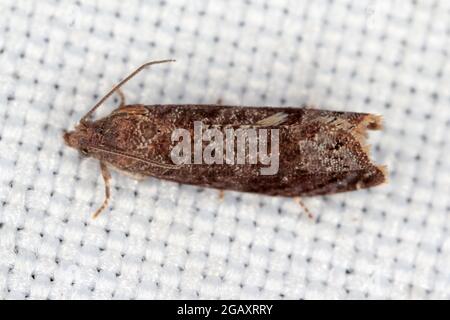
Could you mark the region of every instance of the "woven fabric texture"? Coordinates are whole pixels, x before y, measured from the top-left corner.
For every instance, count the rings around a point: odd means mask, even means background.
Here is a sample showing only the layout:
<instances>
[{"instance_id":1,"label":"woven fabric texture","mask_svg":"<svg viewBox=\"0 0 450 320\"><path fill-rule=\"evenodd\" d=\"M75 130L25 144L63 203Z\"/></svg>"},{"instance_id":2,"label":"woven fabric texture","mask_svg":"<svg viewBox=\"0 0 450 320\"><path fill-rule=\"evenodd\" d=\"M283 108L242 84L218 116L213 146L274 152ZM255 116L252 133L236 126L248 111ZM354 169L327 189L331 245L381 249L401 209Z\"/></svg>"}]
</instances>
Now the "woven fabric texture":
<instances>
[{"instance_id":1,"label":"woven fabric texture","mask_svg":"<svg viewBox=\"0 0 450 320\"><path fill-rule=\"evenodd\" d=\"M217 298L276 299L354 298L373 299L450 299L450 158L450 89L450 3L446 1L286 1L50 1L1 0L0 11L0 299L169 299L176 298L213 299ZM76 151L63 145L62 130L70 129L111 86L145 61L176 58L176 63L154 66L128 83L123 90L129 103L217 103L247 105L298 106L304 104L324 109L367 112L383 115L385 130L369 134L373 159L389 168L390 183L373 189L323 197L303 199L313 215L309 218L293 199L227 192L221 201L218 191L152 179L139 182L113 172L111 206L95 221L90 216L103 201L104 187L97 161L80 158ZM107 114L118 104L113 97L97 115Z\"/></svg>"}]
</instances>

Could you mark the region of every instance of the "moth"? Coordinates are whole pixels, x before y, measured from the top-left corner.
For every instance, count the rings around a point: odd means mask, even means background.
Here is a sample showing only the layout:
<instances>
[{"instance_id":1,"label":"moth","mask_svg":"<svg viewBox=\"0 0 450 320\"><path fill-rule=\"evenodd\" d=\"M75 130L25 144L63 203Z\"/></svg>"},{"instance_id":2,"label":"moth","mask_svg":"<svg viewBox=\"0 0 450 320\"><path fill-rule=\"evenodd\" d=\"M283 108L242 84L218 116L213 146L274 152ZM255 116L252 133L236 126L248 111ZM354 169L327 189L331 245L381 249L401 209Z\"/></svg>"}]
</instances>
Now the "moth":
<instances>
[{"instance_id":1,"label":"moth","mask_svg":"<svg viewBox=\"0 0 450 320\"><path fill-rule=\"evenodd\" d=\"M186 104L156 105L126 104L120 87L149 65L171 62L175 60L161 60L146 63L138 68L115 86L84 115L73 131L66 131L63 136L66 145L78 150L83 156L98 159L105 186L104 201L94 214L94 218L106 208L110 197L110 169L114 169L138 179L151 177L204 187L295 198L331 194L376 186L386 181L387 171L385 166L373 164L366 141L368 131L382 129L382 120L380 116L367 113L344 112L313 109L306 106L298 107L262 107ZM120 106L107 116L97 120L92 119L93 112L106 101L114 92L118 92L121 98Z\"/></svg>"}]
</instances>

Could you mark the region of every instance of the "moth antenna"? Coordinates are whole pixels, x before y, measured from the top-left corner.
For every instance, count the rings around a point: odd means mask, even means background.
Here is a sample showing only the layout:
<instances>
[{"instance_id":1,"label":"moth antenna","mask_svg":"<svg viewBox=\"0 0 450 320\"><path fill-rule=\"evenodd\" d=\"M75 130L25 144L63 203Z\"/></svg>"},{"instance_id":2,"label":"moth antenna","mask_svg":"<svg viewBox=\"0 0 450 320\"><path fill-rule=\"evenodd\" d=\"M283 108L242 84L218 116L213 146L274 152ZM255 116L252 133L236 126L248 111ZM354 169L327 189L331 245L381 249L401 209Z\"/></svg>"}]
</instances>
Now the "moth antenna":
<instances>
[{"instance_id":1,"label":"moth antenna","mask_svg":"<svg viewBox=\"0 0 450 320\"><path fill-rule=\"evenodd\" d=\"M121 156L139 161L155 166L162 168L169 169L178 169L182 166L180 165L176 165L159 163L128 154L121 152L110 150L104 149L106 148L90 146L91 149L98 150L103 152Z\"/></svg>"},{"instance_id":2,"label":"moth antenna","mask_svg":"<svg viewBox=\"0 0 450 320\"><path fill-rule=\"evenodd\" d=\"M102 98L84 115L80 121L81 123L86 124L87 120L97 108L101 105L118 89L137 74L138 73L147 67L154 64L157 64L169 62L175 62L176 60L171 59L167 59L165 60L161 60L148 62L144 64L139 67L116 85Z\"/></svg>"}]
</instances>

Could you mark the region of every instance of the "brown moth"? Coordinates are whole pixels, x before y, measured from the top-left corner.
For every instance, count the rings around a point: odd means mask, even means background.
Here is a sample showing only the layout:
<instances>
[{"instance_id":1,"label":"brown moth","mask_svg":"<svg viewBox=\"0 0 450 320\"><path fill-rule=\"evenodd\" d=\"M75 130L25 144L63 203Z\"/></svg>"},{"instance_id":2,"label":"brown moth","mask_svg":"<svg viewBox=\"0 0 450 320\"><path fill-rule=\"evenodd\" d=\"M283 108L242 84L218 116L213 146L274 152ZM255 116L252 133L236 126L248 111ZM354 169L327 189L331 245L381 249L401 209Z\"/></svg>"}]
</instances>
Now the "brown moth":
<instances>
[{"instance_id":1,"label":"brown moth","mask_svg":"<svg viewBox=\"0 0 450 320\"><path fill-rule=\"evenodd\" d=\"M119 83L94 106L81 120L74 131L64 132L64 140L67 145L78 150L84 155L98 159L105 184L105 198L101 207L95 212L94 217L106 208L110 195L110 167L137 178L154 177L199 186L277 196L298 197L331 194L376 186L386 181L386 168L372 163L366 143L367 130L381 130L381 116L365 113L327 111L307 108L227 106L219 105L126 105L119 88L137 73L149 65L173 61L163 60L144 64ZM109 115L98 120L91 120L92 113L115 91L120 93L122 100L121 105Z\"/></svg>"}]
</instances>

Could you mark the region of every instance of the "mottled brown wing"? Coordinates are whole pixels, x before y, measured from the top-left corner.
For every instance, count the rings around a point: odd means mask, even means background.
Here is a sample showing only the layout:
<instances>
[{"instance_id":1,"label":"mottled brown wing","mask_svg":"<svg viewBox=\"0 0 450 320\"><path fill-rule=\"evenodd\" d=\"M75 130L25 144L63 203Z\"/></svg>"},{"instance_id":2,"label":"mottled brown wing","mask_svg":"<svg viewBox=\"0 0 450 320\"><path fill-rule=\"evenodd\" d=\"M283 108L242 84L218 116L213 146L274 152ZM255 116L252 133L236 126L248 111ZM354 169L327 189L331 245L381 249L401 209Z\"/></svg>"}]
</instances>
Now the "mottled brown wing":
<instances>
[{"instance_id":1,"label":"mottled brown wing","mask_svg":"<svg viewBox=\"0 0 450 320\"><path fill-rule=\"evenodd\" d=\"M366 140L367 130L381 129L381 120L379 116L361 113L329 111L301 108L243 107L208 105L130 105L117 110L110 115L92 123L92 132L89 145L96 145L97 149L89 151L91 155L120 170L142 176L150 176L177 182L221 189L285 196L306 196L326 194L371 187L386 181L385 167L374 165L369 158ZM261 175L261 169L268 166L263 164L185 164L176 166L170 156L175 143L170 140L175 129L183 129L194 135L194 121L200 121L207 127L213 127L223 131L227 128L255 127L259 129L277 129L279 133L279 165L277 173L272 175ZM202 151L207 147L204 143Z\"/></svg>"}]
</instances>

